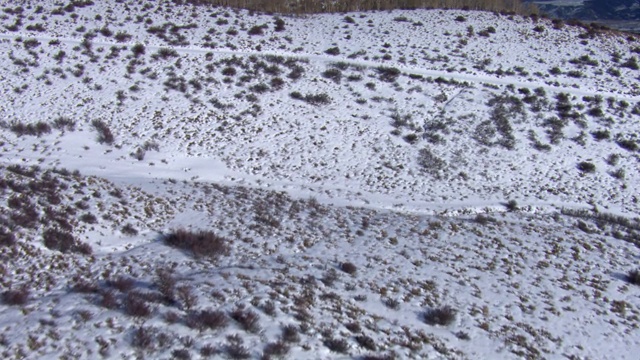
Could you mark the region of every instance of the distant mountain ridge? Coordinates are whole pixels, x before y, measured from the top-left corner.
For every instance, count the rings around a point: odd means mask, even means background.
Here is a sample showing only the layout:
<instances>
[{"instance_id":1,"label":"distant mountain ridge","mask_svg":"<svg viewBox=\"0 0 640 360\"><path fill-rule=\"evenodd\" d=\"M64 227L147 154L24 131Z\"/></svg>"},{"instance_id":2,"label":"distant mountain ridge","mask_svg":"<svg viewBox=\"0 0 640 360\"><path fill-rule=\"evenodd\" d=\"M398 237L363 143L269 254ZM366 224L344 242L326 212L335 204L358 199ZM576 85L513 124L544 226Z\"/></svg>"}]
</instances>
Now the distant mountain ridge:
<instances>
[{"instance_id":1,"label":"distant mountain ridge","mask_svg":"<svg viewBox=\"0 0 640 360\"><path fill-rule=\"evenodd\" d=\"M560 4L554 1L534 1L538 7L542 12L555 17L564 18L573 18L583 20L640 20L640 0L588 0L579 5L572 5Z\"/></svg>"}]
</instances>

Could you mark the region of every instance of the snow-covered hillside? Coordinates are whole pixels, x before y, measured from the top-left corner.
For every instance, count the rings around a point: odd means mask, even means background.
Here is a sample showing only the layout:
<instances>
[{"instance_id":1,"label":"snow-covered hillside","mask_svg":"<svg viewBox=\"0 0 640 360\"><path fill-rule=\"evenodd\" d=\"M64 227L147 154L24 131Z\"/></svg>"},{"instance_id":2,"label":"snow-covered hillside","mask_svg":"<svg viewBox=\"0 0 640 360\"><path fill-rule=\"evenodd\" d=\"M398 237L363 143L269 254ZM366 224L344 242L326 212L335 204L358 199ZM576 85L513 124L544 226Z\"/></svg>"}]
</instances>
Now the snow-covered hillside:
<instances>
[{"instance_id":1,"label":"snow-covered hillside","mask_svg":"<svg viewBox=\"0 0 640 360\"><path fill-rule=\"evenodd\" d=\"M639 257L640 107L640 39L630 35L568 26L556 21L471 11L423 10L280 17L224 8L176 6L170 2L96 1L3 3L0 18L0 89L1 253L0 349L4 358L305 358L598 359L632 359L639 349L640 287L633 284Z\"/></svg>"}]
</instances>

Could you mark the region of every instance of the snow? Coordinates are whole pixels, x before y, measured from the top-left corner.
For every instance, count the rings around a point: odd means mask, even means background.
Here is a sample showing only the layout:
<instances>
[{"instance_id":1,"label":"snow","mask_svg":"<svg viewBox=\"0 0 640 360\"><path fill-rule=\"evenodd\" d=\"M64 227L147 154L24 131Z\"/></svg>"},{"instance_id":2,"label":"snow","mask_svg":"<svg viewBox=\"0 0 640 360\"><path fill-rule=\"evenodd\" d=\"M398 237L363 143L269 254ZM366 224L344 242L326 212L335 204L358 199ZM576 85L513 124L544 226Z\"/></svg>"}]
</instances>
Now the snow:
<instances>
[{"instance_id":1,"label":"snow","mask_svg":"<svg viewBox=\"0 0 640 360\"><path fill-rule=\"evenodd\" d=\"M369 354L421 359L633 359L638 350L639 287L628 283L627 273L638 266L638 185L640 93L637 70L623 64L638 56L638 40L616 32L585 36L585 28L554 29L551 21L479 12L448 10L391 11L285 17L285 31L274 31L274 16L220 8L176 6L166 2L144 3L99 1L56 16L54 2L39 2L43 11L28 3L18 16L13 2L2 2L0 47L7 56L0 63L0 169L3 174L0 234L13 233L18 243L0 247L2 292L29 286L31 298L23 305L0 304L0 350L5 358L180 358L183 350L193 358L204 358L209 344L215 358L232 357L233 335L238 333L250 358L262 358L287 324L298 325L300 341L288 344L287 359L359 358ZM210 260L167 245L163 237L179 228L213 231L227 240L231 253ZM48 249L42 241L45 229L71 227L76 239L91 246L92 255ZM172 299L162 298L158 269L168 269L179 287L186 286L198 300L193 307L177 290ZM225 311L229 325L218 329L195 329L193 319L206 309ZM239 306L258 313L261 330L253 333L229 317ZM449 325L428 325L423 313L447 305L458 312ZM15 132L16 124L32 125L50 123L52 131L35 136ZM126 300L142 296L151 313L134 317ZM99 142L94 120L106 122L115 139L112 144ZM118 289L114 282L119 274L135 279L131 289ZM293 97L326 94L330 102L315 104ZM99 32L103 28L131 36L123 42ZM152 335L145 346L135 339L140 328ZM96 290L78 291L79 278L95 284ZM74 128L55 128L60 117L74 121ZM332 349L331 338L347 341L343 352ZM147 31L168 23L164 39ZM249 27L266 24L263 35L248 35ZM29 226L24 217L34 208L39 219ZM578 170L581 161L595 165L594 172ZM144 43L145 53L136 57L131 47ZM174 49L177 56L158 58L163 49ZM344 271L343 263L355 264L355 275ZM45 31L28 31L27 26L42 23ZM115 298L115 306L107 306L108 290ZM586 55L592 65L575 62ZM10 30L19 16L23 25ZM367 350L366 336L376 345ZM325 53L337 46L339 55Z\"/></svg>"}]
</instances>

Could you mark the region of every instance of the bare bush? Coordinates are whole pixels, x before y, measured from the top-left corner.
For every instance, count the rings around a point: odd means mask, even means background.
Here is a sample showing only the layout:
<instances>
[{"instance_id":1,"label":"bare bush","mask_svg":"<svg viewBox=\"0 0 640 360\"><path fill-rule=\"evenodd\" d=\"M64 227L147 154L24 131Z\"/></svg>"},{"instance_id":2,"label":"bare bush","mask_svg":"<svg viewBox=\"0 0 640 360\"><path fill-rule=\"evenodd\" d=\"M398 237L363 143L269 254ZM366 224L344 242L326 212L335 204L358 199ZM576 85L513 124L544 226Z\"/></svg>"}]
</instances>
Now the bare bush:
<instances>
[{"instance_id":1,"label":"bare bush","mask_svg":"<svg viewBox=\"0 0 640 360\"><path fill-rule=\"evenodd\" d=\"M214 310L209 309L190 313L187 317L187 325L192 328L202 331L206 329L212 329L212 330L224 328L228 326L229 320L227 316L224 311Z\"/></svg>"},{"instance_id":2,"label":"bare bush","mask_svg":"<svg viewBox=\"0 0 640 360\"><path fill-rule=\"evenodd\" d=\"M333 47L326 50L325 51L326 54L335 56L340 54L340 49L337 47Z\"/></svg>"},{"instance_id":3,"label":"bare bush","mask_svg":"<svg viewBox=\"0 0 640 360\"><path fill-rule=\"evenodd\" d=\"M256 26L253 26L247 31L248 35L254 36L257 35L263 35L264 33L264 29L268 27L266 25L262 25L258 26L259 25L254 25Z\"/></svg>"},{"instance_id":4,"label":"bare bush","mask_svg":"<svg viewBox=\"0 0 640 360\"><path fill-rule=\"evenodd\" d=\"M46 247L51 250L56 250L65 253L74 252L84 254L91 254L91 247L87 244L77 241L71 233L61 230L53 228L48 228L43 233L43 242Z\"/></svg>"},{"instance_id":5,"label":"bare bush","mask_svg":"<svg viewBox=\"0 0 640 360\"><path fill-rule=\"evenodd\" d=\"M297 92L290 93L291 98L298 100L302 100L312 105L325 105L331 103L331 98L326 93L312 94L308 94L303 96L301 93Z\"/></svg>"},{"instance_id":6,"label":"bare bush","mask_svg":"<svg viewBox=\"0 0 640 360\"><path fill-rule=\"evenodd\" d=\"M235 309L230 312L230 317L238 323L241 327L244 330L251 333L257 333L261 331L261 327L259 324L260 316L255 312L249 309L245 309L240 307L236 307Z\"/></svg>"},{"instance_id":7,"label":"bare bush","mask_svg":"<svg viewBox=\"0 0 640 360\"><path fill-rule=\"evenodd\" d=\"M284 31L285 29L285 21L281 18L276 18L274 23L275 23L274 31L279 32Z\"/></svg>"},{"instance_id":8,"label":"bare bush","mask_svg":"<svg viewBox=\"0 0 640 360\"><path fill-rule=\"evenodd\" d=\"M62 131L66 130L70 131L74 131L75 130L76 122L73 120L69 118L61 116L61 117L56 118L53 122L53 127L58 130Z\"/></svg>"},{"instance_id":9,"label":"bare bush","mask_svg":"<svg viewBox=\"0 0 640 360\"><path fill-rule=\"evenodd\" d=\"M184 309L189 310L195 306L196 306L198 301L198 297L194 294L192 286L187 285L183 285L176 288L176 296L181 302Z\"/></svg>"},{"instance_id":10,"label":"bare bush","mask_svg":"<svg viewBox=\"0 0 640 360\"><path fill-rule=\"evenodd\" d=\"M141 318L145 318L151 315L152 311L149 305L139 293L135 292L130 292L125 295L123 301L124 309L126 314L133 317Z\"/></svg>"},{"instance_id":11,"label":"bare bush","mask_svg":"<svg viewBox=\"0 0 640 360\"><path fill-rule=\"evenodd\" d=\"M357 273L357 266L354 264L350 262L344 262L340 264L340 270L349 274L354 275Z\"/></svg>"},{"instance_id":12,"label":"bare bush","mask_svg":"<svg viewBox=\"0 0 640 360\"><path fill-rule=\"evenodd\" d=\"M328 270L327 270L323 276L321 280L325 286L333 286L333 285L339 278L338 272L334 269L332 268Z\"/></svg>"},{"instance_id":13,"label":"bare bush","mask_svg":"<svg viewBox=\"0 0 640 360\"><path fill-rule=\"evenodd\" d=\"M81 278L75 278L73 283L71 286L71 291L88 294L89 293L99 293L100 288L95 280L89 280Z\"/></svg>"},{"instance_id":14,"label":"bare bush","mask_svg":"<svg viewBox=\"0 0 640 360\"><path fill-rule=\"evenodd\" d=\"M276 315L276 306L274 302L269 300L270 301L266 301L260 308L264 313L272 317Z\"/></svg>"},{"instance_id":15,"label":"bare bush","mask_svg":"<svg viewBox=\"0 0 640 360\"><path fill-rule=\"evenodd\" d=\"M199 258L217 259L219 256L228 255L230 249L228 240L222 237L217 235L211 231L206 231L202 230L198 231L191 231L184 229L177 229L164 237L165 243L170 246L191 252L194 257Z\"/></svg>"},{"instance_id":16,"label":"bare bush","mask_svg":"<svg viewBox=\"0 0 640 360\"><path fill-rule=\"evenodd\" d=\"M577 164L577 169L583 173L593 173L596 171L596 167L593 163L587 162L581 162Z\"/></svg>"},{"instance_id":17,"label":"bare bush","mask_svg":"<svg viewBox=\"0 0 640 360\"><path fill-rule=\"evenodd\" d=\"M348 353L349 347L349 346L348 342L344 339L338 339L331 337L324 340L323 343L326 347L330 349L331 351L344 354Z\"/></svg>"},{"instance_id":18,"label":"bare bush","mask_svg":"<svg viewBox=\"0 0 640 360\"><path fill-rule=\"evenodd\" d=\"M121 232L126 235L130 236L134 236L138 234L138 231L132 224L128 223L121 228Z\"/></svg>"},{"instance_id":19,"label":"bare bush","mask_svg":"<svg viewBox=\"0 0 640 360\"><path fill-rule=\"evenodd\" d=\"M185 349L176 349L172 351L171 356L172 354L172 359L181 360L189 360L191 359L191 355L188 349L184 348Z\"/></svg>"},{"instance_id":20,"label":"bare bush","mask_svg":"<svg viewBox=\"0 0 640 360\"><path fill-rule=\"evenodd\" d=\"M215 346L208 344L206 344L200 348L200 354L203 358L207 358L212 356L220 352Z\"/></svg>"},{"instance_id":21,"label":"bare bush","mask_svg":"<svg viewBox=\"0 0 640 360\"><path fill-rule=\"evenodd\" d=\"M15 235L11 232L10 232L3 228L0 228L0 247L6 247L14 245L16 243L16 239Z\"/></svg>"},{"instance_id":22,"label":"bare bush","mask_svg":"<svg viewBox=\"0 0 640 360\"><path fill-rule=\"evenodd\" d=\"M9 129L18 136L22 136L26 135L35 136L39 137L40 136L51 133L51 127L48 123L40 121L34 124L26 124L22 122L16 121L10 125Z\"/></svg>"},{"instance_id":23,"label":"bare bush","mask_svg":"<svg viewBox=\"0 0 640 360\"><path fill-rule=\"evenodd\" d=\"M368 350L375 351L376 351L377 347L374 340L370 337L366 335L359 335L355 337L356 342L362 347Z\"/></svg>"},{"instance_id":24,"label":"bare bush","mask_svg":"<svg viewBox=\"0 0 640 360\"><path fill-rule=\"evenodd\" d=\"M174 57L178 57L179 55L177 51L173 49L167 48L161 48L154 54L150 56L155 60L162 59L162 60L166 60Z\"/></svg>"},{"instance_id":25,"label":"bare bush","mask_svg":"<svg viewBox=\"0 0 640 360\"><path fill-rule=\"evenodd\" d=\"M442 172L444 171L447 165L445 161L433 154L429 148L425 147L419 151L418 164L422 170L431 175L436 177L440 177Z\"/></svg>"},{"instance_id":26,"label":"bare bush","mask_svg":"<svg viewBox=\"0 0 640 360\"><path fill-rule=\"evenodd\" d=\"M325 70L321 75L325 78L329 79L338 84L340 83L342 77L342 73L340 69L332 68Z\"/></svg>"},{"instance_id":27,"label":"bare bush","mask_svg":"<svg viewBox=\"0 0 640 360\"><path fill-rule=\"evenodd\" d=\"M93 120L91 124L98 133L97 141L102 144L106 144L111 145L115 141L115 137L106 123L101 120Z\"/></svg>"},{"instance_id":28,"label":"bare bush","mask_svg":"<svg viewBox=\"0 0 640 360\"><path fill-rule=\"evenodd\" d=\"M632 284L640 286L640 269L637 269L629 271L626 277L627 282L631 283Z\"/></svg>"},{"instance_id":29,"label":"bare bush","mask_svg":"<svg viewBox=\"0 0 640 360\"><path fill-rule=\"evenodd\" d=\"M131 341L131 345L136 348L144 350L148 350L153 348L154 344L154 329L147 327L139 327L133 331Z\"/></svg>"},{"instance_id":30,"label":"bare bush","mask_svg":"<svg viewBox=\"0 0 640 360\"><path fill-rule=\"evenodd\" d=\"M262 354L269 357L273 356L278 357L283 357L287 355L290 350L289 345L285 342L281 340L277 340L279 341L269 343L265 346Z\"/></svg>"},{"instance_id":31,"label":"bare bush","mask_svg":"<svg viewBox=\"0 0 640 360\"><path fill-rule=\"evenodd\" d=\"M98 302L99 305L105 308L110 309L115 309L119 308L120 304L118 300L116 291L111 289L100 292L101 293L101 297Z\"/></svg>"},{"instance_id":32,"label":"bare bush","mask_svg":"<svg viewBox=\"0 0 640 360\"><path fill-rule=\"evenodd\" d=\"M423 313L423 318L424 322L430 325L441 325L443 326L452 324L455 321L457 312L449 306L445 306L437 308L429 309Z\"/></svg>"},{"instance_id":33,"label":"bare bush","mask_svg":"<svg viewBox=\"0 0 640 360\"><path fill-rule=\"evenodd\" d=\"M135 283L135 280L127 276L120 275L115 278L116 279L111 279L107 280L107 285L112 287L122 292L126 292L130 290L134 287Z\"/></svg>"},{"instance_id":34,"label":"bare bush","mask_svg":"<svg viewBox=\"0 0 640 360\"><path fill-rule=\"evenodd\" d=\"M131 50L134 55L136 58L145 54L145 47L144 45L140 43L137 43L131 47Z\"/></svg>"},{"instance_id":35,"label":"bare bush","mask_svg":"<svg viewBox=\"0 0 640 360\"><path fill-rule=\"evenodd\" d=\"M228 343L224 348L226 353L229 358L234 359L248 359L251 355L249 350L244 344L244 340L237 334L227 336Z\"/></svg>"},{"instance_id":36,"label":"bare bush","mask_svg":"<svg viewBox=\"0 0 640 360\"><path fill-rule=\"evenodd\" d=\"M396 68L380 66L375 69L375 70L378 74L381 81L388 82L395 82L400 75L401 74L400 70Z\"/></svg>"},{"instance_id":37,"label":"bare bush","mask_svg":"<svg viewBox=\"0 0 640 360\"><path fill-rule=\"evenodd\" d=\"M5 290L2 294L2 302L7 305L22 305L26 304L29 298L30 294L30 290L26 287L21 287L21 288Z\"/></svg>"},{"instance_id":38,"label":"bare bush","mask_svg":"<svg viewBox=\"0 0 640 360\"><path fill-rule=\"evenodd\" d=\"M291 324L287 325L285 325L282 329L281 339L286 342L291 343L296 343L300 341L299 329L298 326Z\"/></svg>"},{"instance_id":39,"label":"bare bush","mask_svg":"<svg viewBox=\"0 0 640 360\"><path fill-rule=\"evenodd\" d=\"M398 310L400 307L400 303L397 299L391 298L386 298L383 300L383 304L389 308L394 310Z\"/></svg>"},{"instance_id":40,"label":"bare bush","mask_svg":"<svg viewBox=\"0 0 640 360\"><path fill-rule=\"evenodd\" d=\"M156 278L154 283L167 302L174 302L175 296L174 294L175 290L176 280L171 273L171 270L166 268L157 268L156 271Z\"/></svg>"}]
</instances>

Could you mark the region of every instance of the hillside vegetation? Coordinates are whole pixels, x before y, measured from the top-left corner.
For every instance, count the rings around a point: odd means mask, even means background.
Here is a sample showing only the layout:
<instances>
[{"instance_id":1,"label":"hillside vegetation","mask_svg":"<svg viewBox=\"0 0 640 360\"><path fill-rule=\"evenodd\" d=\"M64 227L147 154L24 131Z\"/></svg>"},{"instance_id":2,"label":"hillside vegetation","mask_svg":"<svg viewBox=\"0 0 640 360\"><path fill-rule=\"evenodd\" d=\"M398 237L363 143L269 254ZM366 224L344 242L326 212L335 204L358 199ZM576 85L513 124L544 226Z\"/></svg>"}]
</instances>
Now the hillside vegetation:
<instances>
[{"instance_id":1,"label":"hillside vegetation","mask_svg":"<svg viewBox=\"0 0 640 360\"><path fill-rule=\"evenodd\" d=\"M271 12L285 14L303 14L382 10L405 9L459 9L509 12L528 15L537 11L534 4L524 4L519 0L382 0L337 0L333 1L321 0L303 0L297 1L275 0L260 1L252 0L173 0L178 4L206 5L211 6L221 6L245 9L266 12Z\"/></svg>"},{"instance_id":2,"label":"hillside vegetation","mask_svg":"<svg viewBox=\"0 0 640 360\"><path fill-rule=\"evenodd\" d=\"M286 16L226 7L179 5L172 1L96 1L0 3L0 143L0 353L3 359L576 359L635 359L640 348L640 217L640 130L640 42L633 36L531 16L468 10L396 10Z\"/></svg>"}]
</instances>

